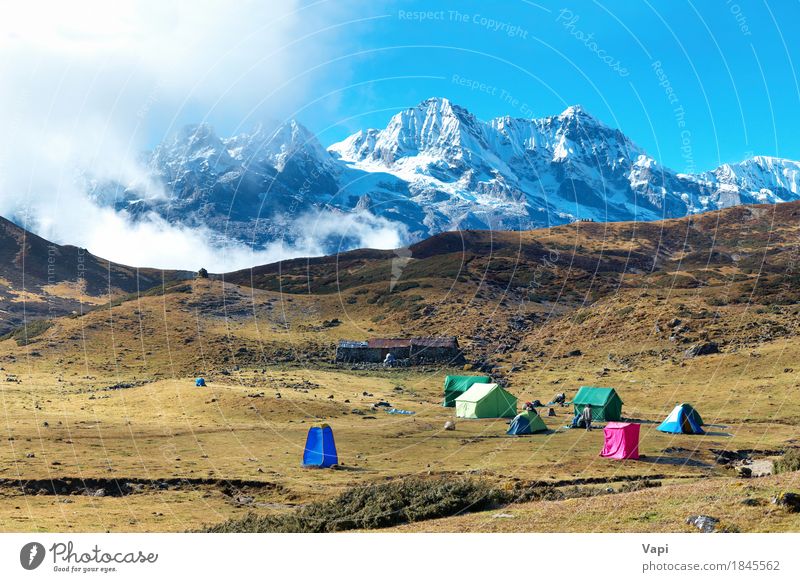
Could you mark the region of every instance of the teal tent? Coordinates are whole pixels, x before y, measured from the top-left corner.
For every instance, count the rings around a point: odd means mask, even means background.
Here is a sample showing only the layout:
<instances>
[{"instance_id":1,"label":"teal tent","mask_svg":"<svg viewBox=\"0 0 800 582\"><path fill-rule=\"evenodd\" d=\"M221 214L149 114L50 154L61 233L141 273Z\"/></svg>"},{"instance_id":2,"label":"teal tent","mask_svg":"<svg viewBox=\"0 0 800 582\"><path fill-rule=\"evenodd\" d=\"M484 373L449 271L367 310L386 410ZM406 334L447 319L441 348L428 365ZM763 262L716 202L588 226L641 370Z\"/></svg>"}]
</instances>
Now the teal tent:
<instances>
[{"instance_id":1,"label":"teal tent","mask_svg":"<svg viewBox=\"0 0 800 582\"><path fill-rule=\"evenodd\" d=\"M507 431L508 435L526 435L548 430L540 415L533 411L523 411L512 420Z\"/></svg>"},{"instance_id":2,"label":"teal tent","mask_svg":"<svg viewBox=\"0 0 800 582\"><path fill-rule=\"evenodd\" d=\"M621 421L622 408L623 402L613 388L595 387L582 386L579 390L572 402L574 409L574 413L577 415L581 414L586 405L591 405L592 411L592 419L595 421Z\"/></svg>"},{"instance_id":3,"label":"teal tent","mask_svg":"<svg viewBox=\"0 0 800 582\"><path fill-rule=\"evenodd\" d=\"M703 421L699 414L691 405L684 403L676 406L664 421L658 426L657 430L668 433L683 434L704 434L704 430L702 429Z\"/></svg>"},{"instance_id":4,"label":"teal tent","mask_svg":"<svg viewBox=\"0 0 800 582\"><path fill-rule=\"evenodd\" d=\"M338 464L338 458L332 430L330 426L326 424L317 426L313 426L309 429L303 455L303 467L318 467L323 468Z\"/></svg>"},{"instance_id":5,"label":"teal tent","mask_svg":"<svg viewBox=\"0 0 800 582\"><path fill-rule=\"evenodd\" d=\"M487 376L449 376L445 377L444 386L444 392L443 407L454 407L456 398L468 390L474 383L491 383L491 378Z\"/></svg>"}]
</instances>

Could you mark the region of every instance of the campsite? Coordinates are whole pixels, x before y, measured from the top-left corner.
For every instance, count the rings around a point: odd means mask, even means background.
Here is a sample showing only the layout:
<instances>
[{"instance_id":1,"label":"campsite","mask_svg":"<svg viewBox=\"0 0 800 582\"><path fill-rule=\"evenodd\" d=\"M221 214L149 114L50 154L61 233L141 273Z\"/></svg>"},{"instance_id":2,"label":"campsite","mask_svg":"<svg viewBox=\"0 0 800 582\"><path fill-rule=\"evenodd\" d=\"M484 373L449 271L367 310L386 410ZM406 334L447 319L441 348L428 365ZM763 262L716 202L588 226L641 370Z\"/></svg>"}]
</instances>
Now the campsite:
<instances>
[{"instance_id":1,"label":"campsite","mask_svg":"<svg viewBox=\"0 0 800 582\"><path fill-rule=\"evenodd\" d=\"M303 272L317 285L327 273L324 263L282 266L282 289L266 269L245 285L236 275L176 282L146 295L123 297L83 315L57 318L35 335L0 340L4 433L0 456L0 527L8 531L195 531L224 526L233 532L247 516L291 516L362 488L399 486L412 480L481 485L501 494L504 503L456 510L418 521L392 523L391 531L699 531L685 521L691 515L711 515L728 531L797 531L800 515L772 501L800 487L790 461L799 444L797 309L784 286L755 292L782 295L788 303L769 310L734 302L719 306L714 285L657 288L660 275L626 274L627 287L610 285L619 275L615 267L594 277L601 289L587 308L580 299L529 301L527 289L509 294L501 282L480 280L485 264L471 256L465 277L446 274L451 264L460 265L464 255L460 241L456 257L428 250L404 272L407 287L386 291L387 257L337 256L340 279L336 292L299 283ZM341 339L455 336L466 361L385 367L379 363L337 362L335 353ZM595 238L592 224L529 235L552 247L582 236L582 266L593 273L593 245L630 247L629 233ZM638 424L638 458L601 458L609 421ZM310 428L325 424L332 430L336 461L327 448L303 467ZM535 402L545 430L506 434L526 402ZM566 428L586 402L593 407L593 430ZM494 232L492 260L501 263L518 248ZM697 413L704 433L684 432L690 409ZM536 288L537 296L556 298L560 280ZM714 340L720 349L696 356L690 347ZM679 239L687 222L664 223ZM557 393L565 393L568 406L546 405ZM382 525L357 521L341 526L359 530ZM743 272L734 284L741 295L750 281ZM535 270L539 256L531 256L517 268ZM716 221L718 249L728 240ZM725 224L733 240L741 220Z\"/></svg>"}]
</instances>

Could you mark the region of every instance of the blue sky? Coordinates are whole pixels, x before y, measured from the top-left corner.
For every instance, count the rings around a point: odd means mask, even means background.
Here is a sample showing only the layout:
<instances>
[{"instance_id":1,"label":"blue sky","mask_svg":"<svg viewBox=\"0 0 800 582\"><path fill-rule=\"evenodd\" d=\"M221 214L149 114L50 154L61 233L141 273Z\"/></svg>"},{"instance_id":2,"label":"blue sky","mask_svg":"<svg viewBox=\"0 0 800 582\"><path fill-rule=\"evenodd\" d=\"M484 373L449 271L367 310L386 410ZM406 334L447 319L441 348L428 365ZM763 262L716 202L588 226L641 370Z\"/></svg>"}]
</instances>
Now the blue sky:
<instances>
[{"instance_id":1,"label":"blue sky","mask_svg":"<svg viewBox=\"0 0 800 582\"><path fill-rule=\"evenodd\" d=\"M297 40L286 53L308 49L308 58L298 76L261 103L280 117L295 116L317 133L326 146L363 127L383 127L394 112L431 96L445 96L484 119L502 115L526 117L557 114L570 104L580 104L609 125L618 127L661 162L679 171L700 171L757 154L800 159L800 129L798 72L793 68L800 65L800 46L794 33L800 17L800 3L749 0L686 2L681 0L536 2L416 1L367 3L328 12L326 21L288 33ZM234 131L261 115L259 108L249 118L239 109L219 103L212 109L189 106L178 115L183 122L203 115L223 131ZM304 86L294 99L280 99L301 81ZM315 3L308 13L331 3ZM314 44L325 47L315 52Z\"/></svg>"},{"instance_id":2,"label":"blue sky","mask_svg":"<svg viewBox=\"0 0 800 582\"><path fill-rule=\"evenodd\" d=\"M25 207L36 218L40 235L102 251L101 255L132 264L184 265L187 250L208 265L233 263L209 243L159 224L146 232L124 227L120 217L103 215L75 178L75 168L87 168L97 180L112 180L159 192L139 157L186 123L210 122L222 136L246 130L259 121L298 118L327 146L364 127L383 127L394 113L432 96L445 96L483 119L504 115L534 117L558 114L571 104L580 104L606 124L617 127L662 163L680 172L698 172L758 154L800 159L800 91L795 64L800 65L800 43L795 39L800 7L796 0L641 0L486 1L306 0L167 2L160 0L35 0L18 4L0 24L0 132L9 137L0 144L0 215L9 216ZM260 262L245 253L236 265Z\"/></svg>"}]
</instances>

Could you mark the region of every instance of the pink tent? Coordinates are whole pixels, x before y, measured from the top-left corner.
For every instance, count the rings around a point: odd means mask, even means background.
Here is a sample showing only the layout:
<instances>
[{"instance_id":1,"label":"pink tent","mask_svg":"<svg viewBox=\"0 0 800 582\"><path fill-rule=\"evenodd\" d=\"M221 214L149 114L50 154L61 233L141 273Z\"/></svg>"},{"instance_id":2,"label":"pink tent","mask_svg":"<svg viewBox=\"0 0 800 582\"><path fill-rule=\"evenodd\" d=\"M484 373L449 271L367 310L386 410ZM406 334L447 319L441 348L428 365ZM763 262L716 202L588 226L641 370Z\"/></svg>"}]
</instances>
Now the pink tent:
<instances>
[{"instance_id":1,"label":"pink tent","mask_svg":"<svg viewBox=\"0 0 800 582\"><path fill-rule=\"evenodd\" d=\"M638 445L640 425L633 423L609 422L604 429L604 434L605 440L603 449L599 456L617 459L639 459Z\"/></svg>"}]
</instances>

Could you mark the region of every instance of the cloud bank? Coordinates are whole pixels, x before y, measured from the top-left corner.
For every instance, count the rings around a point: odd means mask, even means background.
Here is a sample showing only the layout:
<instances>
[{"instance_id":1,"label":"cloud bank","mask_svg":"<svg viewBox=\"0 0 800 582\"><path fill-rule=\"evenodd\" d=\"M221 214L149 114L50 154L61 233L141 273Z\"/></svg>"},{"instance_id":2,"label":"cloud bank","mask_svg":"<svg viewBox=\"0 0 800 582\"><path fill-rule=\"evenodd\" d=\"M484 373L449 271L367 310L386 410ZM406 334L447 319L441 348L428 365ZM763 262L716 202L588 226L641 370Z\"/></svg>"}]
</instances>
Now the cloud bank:
<instances>
[{"instance_id":1,"label":"cloud bank","mask_svg":"<svg viewBox=\"0 0 800 582\"><path fill-rule=\"evenodd\" d=\"M0 213L52 241L80 245L101 256L123 263L164 268L207 268L218 272L291 257L323 254L322 240L347 236L362 245L386 248L401 246L403 233L388 221L370 216L343 216L327 213L299 218L314 225L301 240L288 244L280 242L256 251L234 241L224 241L205 230L171 225L154 215L133 223L125 214L95 205L86 195L80 173L85 170L92 178L130 185L150 196L167 196L142 165L140 153L186 122L223 121L231 131L265 118L288 118L304 102L326 71L315 71L314 65L329 58L335 47L346 48L345 23L358 7L347 3L255 2L183 2L82 0L73 2L28 2L15 5L12 17L0 20L0 167Z\"/></svg>"}]
</instances>

